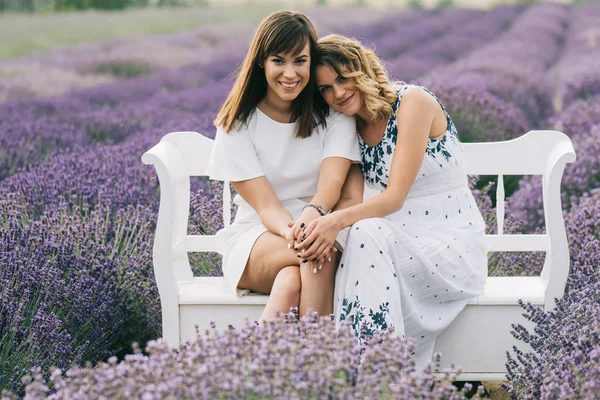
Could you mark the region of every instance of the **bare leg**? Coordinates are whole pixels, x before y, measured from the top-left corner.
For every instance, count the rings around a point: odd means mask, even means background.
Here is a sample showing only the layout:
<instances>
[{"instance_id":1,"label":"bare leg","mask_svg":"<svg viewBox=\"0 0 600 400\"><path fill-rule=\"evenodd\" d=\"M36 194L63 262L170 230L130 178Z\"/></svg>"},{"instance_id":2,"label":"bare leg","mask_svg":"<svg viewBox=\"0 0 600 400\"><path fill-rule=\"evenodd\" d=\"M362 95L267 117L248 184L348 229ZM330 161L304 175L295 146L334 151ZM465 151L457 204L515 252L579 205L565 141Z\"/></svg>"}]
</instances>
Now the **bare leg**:
<instances>
[{"instance_id":1,"label":"bare leg","mask_svg":"<svg viewBox=\"0 0 600 400\"><path fill-rule=\"evenodd\" d=\"M321 270L317 270L317 274L313 273L314 264L310 263L303 264L300 268L301 282L302 281L300 298L299 315L302 316L311 311L315 311L320 315L330 315L333 311L333 302L335 278L336 271L341 255L340 251L331 254L331 261L325 261Z\"/></svg>"},{"instance_id":2,"label":"bare leg","mask_svg":"<svg viewBox=\"0 0 600 400\"><path fill-rule=\"evenodd\" d=\"M299 308L301 288L300 269L296 266L290 266L282 269L277 275L273 284L268 301L259 319L259 322L274 318L279 313L285 313L289 312L291 307Z\"/></svg>"},{"instance_id":3,"label":"bare leg","mask_svg":"<svg viewBox=\"0 0 600 400\"><path fill-rule=\"evenodd\" d=\"M259 321L274 317L279 312L288 313L291 307L299 307L300 287L301 287L299 267L300 260L296 255L294 251L287 248L287 241L279 236L266 231L258 238L253 247L246 266L238 285L238 288L249 289L257 293L271 294Z\"/></svg>"}]
</instances>

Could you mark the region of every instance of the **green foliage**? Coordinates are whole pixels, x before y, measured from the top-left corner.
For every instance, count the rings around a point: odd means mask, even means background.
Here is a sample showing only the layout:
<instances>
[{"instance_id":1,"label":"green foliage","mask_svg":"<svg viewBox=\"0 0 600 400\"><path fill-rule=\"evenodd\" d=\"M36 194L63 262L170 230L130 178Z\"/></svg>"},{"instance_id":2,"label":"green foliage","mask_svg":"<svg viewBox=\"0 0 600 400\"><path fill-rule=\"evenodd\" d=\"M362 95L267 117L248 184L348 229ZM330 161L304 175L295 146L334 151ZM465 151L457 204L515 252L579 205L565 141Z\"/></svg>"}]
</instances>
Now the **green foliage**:
<instances>
[{"instance_id":1,"label":"green foliage","mask_svg":"<svg viewBox=\"0 0 600 400\"><path fill-rule=\"evenodd\" d=\"M209 0L157 0L159 1L155 4L159 7L182 7L199 6L203 7L209 5Z\"/></svg>"},{"instance_id":2,"label":"green foliage","mask_svg":"<svg viewBox=\"0 0 600 400\"><path fill-rule=\"evenodd\" d=\"M438 9L446 9L453 8L454 6L454 1L452 0L439 0L436 4L435 8Z\"/></svg>"},{"instance_id":3,"label":"green foliage","mask_svg":"<svg viewBox=\"0 0 600 400\"><path fill-rule=\"evenodd\" d=\"M91 8L98 9L110 10L123 9L130 4L130 0L55 0L55 10L59 11L68 10L82 10Z\"/></svg>"},{"instance_id":4,"label":"green foliage","mask_svg":"<svg viewBox=\"0 0 600 400\"><path fill-rule=\"evenodd\" d=\"M86 72L97 74L106 74L121 78L129 78L151 74L153 72L153 68L146 62L134 60L119 60L117 61L109 61L98 64ZM115 1L123 1L121 0L112 0Z\"/></svg>"},{"instance_id":5,"label":"green foliage","mask_svg":"<svg viewBox=\"0 0 600 400\"><path fill-rule=\"evenodd\" d=\"M88 9L119 10L131 5L134 0L0 0L0 12L5 11L30 12L66 11L83 10Z\"/></svg>"},{"instance_id":6,"label":"green foliage","mask_svg":"<svg viewBox=\"0 0 600 400\"><path fill-rule=\"evenodd\" d=\"M424 8L423 4L421 0L410 0L407 4L408 7L412 9L420 9Z\"/></svg>"},{"instance_id":7,"label":"green foliage","mask_svg":"<svg viewBox=\"0 0 600 400\"><path fill-rule=\"evenodd\" d=\"M572 3L574 5L578 5L586 3L599 3L600 1L600 0L573 0Z\"/></svg>"},{"instance_id":8,"label":"green foliage","mask_svg":"<svg viewBox=\"0 0 600 400\"><path fill-rule=\"evenodd\" d=\"M34 0L35 12L31 13L19 8L22 0L0 0L0 4L5 4L5 10L10 12L0 14L0 60L21 57L33 52L51 50L59 46L69 46L79 44L107 41L139 35L169 34L194 30L200 26L212 26L231 23L235 21L258 21L278 9L273 3L245 4L234 7L169 7L143 6L147 4L156 4L156 0L119 0L128 2L127 8L122 12L114 12L110 10L95 12L62 11L58 12L54 9L54 0ZM198 5L205 0L189 0Z\"/></svg>"}]
</instances>

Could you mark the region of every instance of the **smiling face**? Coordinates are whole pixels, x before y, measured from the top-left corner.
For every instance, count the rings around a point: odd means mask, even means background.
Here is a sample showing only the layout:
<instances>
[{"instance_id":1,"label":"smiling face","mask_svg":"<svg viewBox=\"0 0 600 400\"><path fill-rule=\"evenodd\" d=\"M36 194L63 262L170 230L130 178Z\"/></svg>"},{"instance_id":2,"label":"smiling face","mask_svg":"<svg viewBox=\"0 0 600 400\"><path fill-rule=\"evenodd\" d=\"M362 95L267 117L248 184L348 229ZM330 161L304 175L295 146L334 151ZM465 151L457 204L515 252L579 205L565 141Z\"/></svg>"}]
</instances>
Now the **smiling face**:
<instances>
[{"instance_id":1,"label":"smiling face","mask_svg":"<svg viewBox=\"0 0 600 400\"><path fill-rule=\"evenodd\" d=\"M298 55L288 54L276 54L268 56L264 62L264 67L265 75L268 87L266 96L272 103L291 102L296 99L309 82L310 76L310 48L307 42L302 51Z\"/></svg>"},{"instance_id":2,"label":"smiling face","mask_svg":"<svg viewBox=\"0 0 600 400\"><path fill-rule=\"evenodd\" d=\"M353 116L359 113L363 106L363 97L362 92L355 87L353 79L347 79L337 73L331 66L319 65L316 70L316 78L318 89L327 104L335 110L349 116Z\"/></svg>"}]
</instances>

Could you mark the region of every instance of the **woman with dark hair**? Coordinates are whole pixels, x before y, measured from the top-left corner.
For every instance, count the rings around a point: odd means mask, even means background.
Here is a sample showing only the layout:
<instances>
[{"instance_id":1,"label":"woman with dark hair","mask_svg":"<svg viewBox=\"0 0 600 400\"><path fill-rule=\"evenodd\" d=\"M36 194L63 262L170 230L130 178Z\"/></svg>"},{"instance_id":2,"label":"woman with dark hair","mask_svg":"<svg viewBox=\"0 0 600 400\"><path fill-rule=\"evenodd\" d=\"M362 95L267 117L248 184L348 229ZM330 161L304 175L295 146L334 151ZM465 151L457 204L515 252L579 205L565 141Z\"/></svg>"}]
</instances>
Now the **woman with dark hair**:
<instances>
[{"instance_id":1,"label":"woman with dark hair","mask_svg":"<svg viewBox=\"0 0 600 400\"><path fill-rule=\"evenodd\" d=\"M351 226L336 278L334 304L336 321L351 320L357 335L394 328L395 334L416 339L416 359L418 368L423 368L432 357L435 339L462 310L470 298L483 293L487 272L487 246L485 242L485 223L469 188L457 130L441 102L428 90L420 86L390 81L378 57L355 40L338 35L330 35L319 40L320 53L316 72L318 88L325 101L335 110L356 118L364 178L368 186L380 192L364 202L313 220L305 229L304 241L296 247L304 258L320 257L321 252L333 243L341 229ZM363 182L356 182L357 190L361 190Z\"/></svg>"},{"instance_id":2,"label":"woman with dark hair","mask_svg":"<svg viewBox=\"0 0 600 400\"><path fill-rule=\"evenodd\" d=\"M332 313L334 280L339 257L331 247L317 258L301 259L292 247L306 224L344 202L340 194L347 177L350 181L362 178L357 167L351 168L352 161L359 162L358 142L355 136L355 119L330 110L315 93L314 75L317 52L317 33L309 19L302 13L284 11L272 14L262 21L240 68L235 83L215 121L217 128L214 148L207 172L211 179L230 181L237 193L234 202L239 206L234 223L218 233L219 251L223 256L223 271L230 290L243 289L270 295L260 321L270 318L281 312L288 312L291 307L298 307L301 316L310 309L323 315Z\"/></svg>"}]
</instances>

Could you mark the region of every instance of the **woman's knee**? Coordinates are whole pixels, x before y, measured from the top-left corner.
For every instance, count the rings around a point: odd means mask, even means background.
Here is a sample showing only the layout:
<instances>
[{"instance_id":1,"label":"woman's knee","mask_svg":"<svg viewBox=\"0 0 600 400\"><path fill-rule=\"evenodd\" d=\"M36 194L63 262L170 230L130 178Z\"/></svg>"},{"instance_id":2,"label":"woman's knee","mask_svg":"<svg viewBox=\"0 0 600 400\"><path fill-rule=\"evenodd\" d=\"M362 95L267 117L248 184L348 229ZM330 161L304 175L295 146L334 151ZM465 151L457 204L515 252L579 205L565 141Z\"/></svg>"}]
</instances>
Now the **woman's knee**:
<instances>
[{"instance_id":1,"label":"woman's knee","mask_svg":"<svg viewBox=\"0 0 600 400\"><path fill-rule=\"evenodd\" d=\"M299 268L294 266L286 267L279 271L275 280L274 286L276 285L278 291L292 302L298 302L300 297L301 288L302 286Z\"/></svg>"},{"instance_id":2,"label":"woman's knee","mask_svg":"<svg viewBox=\"0 0 600 400\"><path fill-rule=\"evenodd\" d=\"M333 282L335 279L335 274L341 258L341 252L334 252L321 264L312 262L301 265L301 273L302 285L310 285L314 282L320 283L324 280ZM331 261L328 261L330 257Z\"/></svg>"},{"instance_id":3,"label":"woman's knee","mask_svg":"<svg viewBox=\"0 0 600 400\"><path fill-rule=\"evenodd\" d=\"M361 220L351 226L348 238L347 244L350 242L354 242L359 241L362 245L365 242L377 242L381 240L382 234L382 230L385 226L381 218L371 218L367 219Z\"/></svg>"}]
</instances>

